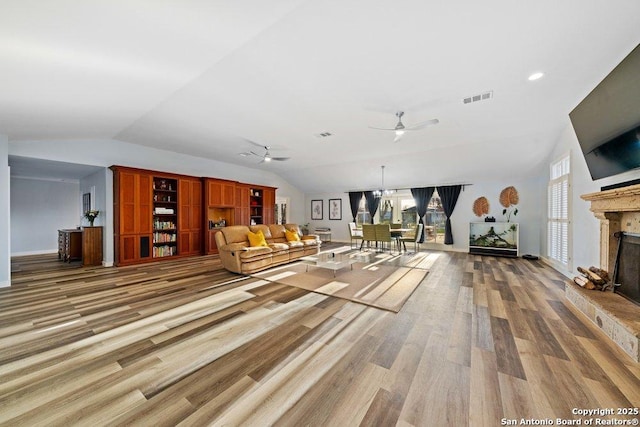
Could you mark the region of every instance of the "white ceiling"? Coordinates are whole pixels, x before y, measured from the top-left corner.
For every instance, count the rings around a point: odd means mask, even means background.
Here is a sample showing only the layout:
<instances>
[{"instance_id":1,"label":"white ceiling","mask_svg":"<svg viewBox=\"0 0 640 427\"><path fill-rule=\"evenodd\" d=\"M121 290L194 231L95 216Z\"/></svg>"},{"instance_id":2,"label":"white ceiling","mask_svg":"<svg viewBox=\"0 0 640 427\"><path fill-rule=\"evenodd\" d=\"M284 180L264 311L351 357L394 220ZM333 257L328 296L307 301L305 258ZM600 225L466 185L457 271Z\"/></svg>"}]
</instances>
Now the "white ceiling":
<instances>
[{"instance_id":1,"label":"white ceiling","mask_svg":"<svg viewBox=\"0 0 640 427\"><path fill-rule=\"evenodd\" d=\"M568 120L569 111L640 42L638 0L441 1L427 0L342 0L308 1L298 0L172 1L0 0L0 132L14 141L50 139L109 138L273 171L306 192L339 191L379 187L381 165L385 165L385 185L391 187L510 179L538 174ZM394 145L392 132L372 130L368 126L393 127L397 110L405 110L405 125L438 117L441 123L409 134ZM240 152L261 150L246 140L273 146L272 155L292 157L290 161L259 164L259 157L239 157ZM461 98L491 90L495 94L492 100L464 105ZM533 71L545 71L545 78L532 83L526 79ZM314 135L326 130L334 135L321 140Z\"/></svg>"}]
</instances>

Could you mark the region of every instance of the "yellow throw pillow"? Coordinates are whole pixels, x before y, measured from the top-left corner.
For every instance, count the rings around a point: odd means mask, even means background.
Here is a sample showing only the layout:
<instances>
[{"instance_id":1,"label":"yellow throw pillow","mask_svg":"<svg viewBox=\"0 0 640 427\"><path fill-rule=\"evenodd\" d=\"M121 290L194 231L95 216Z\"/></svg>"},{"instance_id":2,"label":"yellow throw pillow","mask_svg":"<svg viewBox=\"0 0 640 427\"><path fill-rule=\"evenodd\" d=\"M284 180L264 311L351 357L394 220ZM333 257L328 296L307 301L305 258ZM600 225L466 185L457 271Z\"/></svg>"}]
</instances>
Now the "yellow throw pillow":
<instances>
[{"instance_id":1,"label":"yellow throw pillow","mask_svg":"<svg viewBox=\"0 0 640 427\"><path fill-rule=\"evenodd\" d=\"M264 246L268 247L268 245L265 239L263 232L259 229L258 232L254 233L250 231L248 232L248 236L249 242L251 247L257 247Z\"/></svg>"},{"instance_id":2,"label":"yellow throw pillow","mask_svg":"<svg viewBox=\"0 0 640 427\"><path fill-rule=\"evenodd\" d=\"M299 237L298 233L292 230L285 230L285 236L287 241L289 242L300 241L300 237Z\"/></svg>"}]
</instances>

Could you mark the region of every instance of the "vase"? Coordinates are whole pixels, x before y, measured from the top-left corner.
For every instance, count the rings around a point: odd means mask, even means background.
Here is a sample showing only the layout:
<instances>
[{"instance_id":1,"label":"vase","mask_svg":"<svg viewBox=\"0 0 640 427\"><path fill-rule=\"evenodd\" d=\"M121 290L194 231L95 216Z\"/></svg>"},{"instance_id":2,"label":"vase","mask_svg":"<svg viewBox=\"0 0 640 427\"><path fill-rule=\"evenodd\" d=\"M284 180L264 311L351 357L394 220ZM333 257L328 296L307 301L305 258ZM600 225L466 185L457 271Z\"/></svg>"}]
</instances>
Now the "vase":
<instances>
[{"instance_id":1,"label":"vase","mask_svg":"<svg viewBox=\"0 0 640 427\"><path fill-rule=\"evenodd\" d=\"M89 219L91 220L89 220L90 226L91 227L95 226L94 225L94 220Z\"/></svg>"}]
</instances>

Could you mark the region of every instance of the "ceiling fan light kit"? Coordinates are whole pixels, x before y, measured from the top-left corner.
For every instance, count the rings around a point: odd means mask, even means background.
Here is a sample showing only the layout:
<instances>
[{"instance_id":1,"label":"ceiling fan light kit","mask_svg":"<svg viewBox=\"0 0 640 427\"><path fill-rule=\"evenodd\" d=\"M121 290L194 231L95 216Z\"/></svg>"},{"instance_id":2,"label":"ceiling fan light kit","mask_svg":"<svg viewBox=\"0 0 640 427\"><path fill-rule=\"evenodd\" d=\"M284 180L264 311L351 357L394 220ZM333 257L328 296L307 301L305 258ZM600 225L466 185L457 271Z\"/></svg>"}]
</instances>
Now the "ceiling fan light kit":
<instances>
[{"instance_id":1,"label":"ceiling fan light kit","mask_svg":"<svg viewBox=\"0 0 640 427\"><path fill-rule=\"evenodd\" d=\"M253 151L245 152L238 154L244 157L253 155L262 159L259 163L262 163L274 161L285 161L291 159L288 157L273 157L269 151L271 147L269 146L262 146L255 143L251 141L248 141L253 144L262 148L265 150L265 154L260 154Z\"/></svg>"},{"instance_id":2,"label":"ceiling fan light kit","mask_svg":"<svg viewBox=\"0 0 640 427\"><path fill-rule=\"evenodd\" d=\"M393 128L381 128L377 127L369 126L371 129L380 130L389 130L395 132L395 137L394 142L398 142L407 131L419 130L431 125L439 123L439 119L431 119L427 121L414 124L415 125L405 126L402 122L402 118L404 115L404 111L399 111L395 114L398 119L397 125Z\"/></svg>"}]
</instances>

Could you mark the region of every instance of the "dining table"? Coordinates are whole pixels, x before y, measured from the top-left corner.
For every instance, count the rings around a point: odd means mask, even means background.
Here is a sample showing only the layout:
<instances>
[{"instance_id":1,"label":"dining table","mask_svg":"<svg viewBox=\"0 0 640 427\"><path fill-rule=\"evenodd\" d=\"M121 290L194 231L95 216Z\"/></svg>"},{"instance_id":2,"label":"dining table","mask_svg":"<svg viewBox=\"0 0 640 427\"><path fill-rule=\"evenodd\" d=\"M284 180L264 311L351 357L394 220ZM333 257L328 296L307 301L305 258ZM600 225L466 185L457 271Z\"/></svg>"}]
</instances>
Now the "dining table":
<instances>
[{"instance_id":1,"label":"dining table","mask_svg":"<svg viewBox=\"0 0 640 427\"><path fill-rule=\"evenodd\" d=\"M396 241L396 245L398 249L399 252L401 252L402 248L400 240L403 237L404 233L415 231L416 227L412 227L410 228L390 228L392 239L393 237Z\"/></svg>"}]
</instances>

